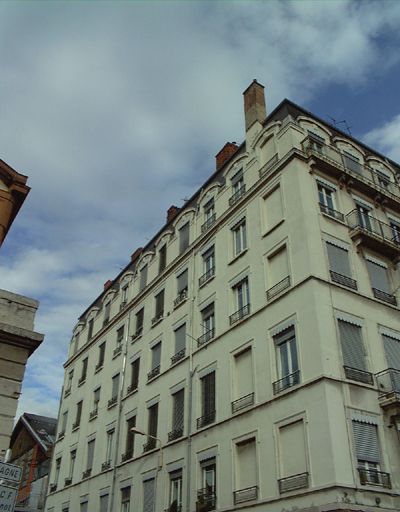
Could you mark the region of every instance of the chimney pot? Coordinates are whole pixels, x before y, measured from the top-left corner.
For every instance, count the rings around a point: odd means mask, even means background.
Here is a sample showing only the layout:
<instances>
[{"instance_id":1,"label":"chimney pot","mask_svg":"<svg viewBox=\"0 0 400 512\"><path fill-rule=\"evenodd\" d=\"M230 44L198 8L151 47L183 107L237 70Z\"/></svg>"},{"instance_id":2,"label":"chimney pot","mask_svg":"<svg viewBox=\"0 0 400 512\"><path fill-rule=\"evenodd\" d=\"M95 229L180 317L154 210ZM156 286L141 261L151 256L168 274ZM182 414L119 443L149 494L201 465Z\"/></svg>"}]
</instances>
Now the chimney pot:
<instances>
[{"instance_id":1,"label":"chimney pot","mask_svg":"<svg viewBox=\"0 0 400 512\"><path fill-rule=\"evenodd\" d=\"M245 122L246 132L256 122L263 123L266 117L266 108L264 90L264 86L258 83L255 78L248 88L243 92L244 98L244 104Z\"/></svg>"},{"instance_id":2,"label":"chimney pot","mask_svg":"<svg viewBox=\"0 0 400 512\"><path fill-rule=\"evenodd\" d=\"M180 208L174 205L172 205L167 211L167 223L168 223L174 219L178 214L180 210Z\"/></svg>"},{"instance_id":3,"label":"chimney pot","mask_svg":"<svg viewBox=\"0 0 400 512\"><path fill-rule=\"evenodd\" d=\"M223 147L217 154L215 157L216 159L216 170L217 170L221 169L226 162L235 154L238 149L236 142L227 142Z\"/></svg>"},{"instance_id":4,"label":"chimney pot","mask_svg":"<svg viewBox=\"0 0 400 512\"><path fill-rule=\"evenodd\" d=\"M143 250L143 249L144 248L140 247L138 248L133 252L131 256L131 260L132 262L136 260L139 256Z\"/></svg>"},{"instance_id":5,"label":"chimney pot","mask_svg":"<svg viewBox=\"0 0 400 512\"><path fill-rule=\"evenodd\" d=\"M113 283L113 281L111 280L107 280L104 284L104 291L105 291L110 288Z\"/></svg>"}]
</instances>

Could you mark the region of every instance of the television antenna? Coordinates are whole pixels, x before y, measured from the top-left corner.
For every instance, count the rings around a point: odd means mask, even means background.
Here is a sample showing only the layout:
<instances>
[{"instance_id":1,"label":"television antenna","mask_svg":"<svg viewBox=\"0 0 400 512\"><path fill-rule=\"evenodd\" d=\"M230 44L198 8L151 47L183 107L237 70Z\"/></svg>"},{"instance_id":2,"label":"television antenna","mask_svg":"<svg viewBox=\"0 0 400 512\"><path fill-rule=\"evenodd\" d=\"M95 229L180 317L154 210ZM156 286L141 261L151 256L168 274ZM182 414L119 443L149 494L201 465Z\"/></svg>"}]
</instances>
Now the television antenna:
<instances>
[{"instance_id":1,"label":"television antenna","mask_svg":"<svg viewBox=\"0 0 400 512\"><path fill-rule=\"evenodd\" d=\"M351 130L351 126L349 126L346 120L337 121L336 119L328 115L329 118L332 122L335 127L341 127L337 125L343 125L345 130L351 137L352 135Z\"/></svg>"}]
</instances>

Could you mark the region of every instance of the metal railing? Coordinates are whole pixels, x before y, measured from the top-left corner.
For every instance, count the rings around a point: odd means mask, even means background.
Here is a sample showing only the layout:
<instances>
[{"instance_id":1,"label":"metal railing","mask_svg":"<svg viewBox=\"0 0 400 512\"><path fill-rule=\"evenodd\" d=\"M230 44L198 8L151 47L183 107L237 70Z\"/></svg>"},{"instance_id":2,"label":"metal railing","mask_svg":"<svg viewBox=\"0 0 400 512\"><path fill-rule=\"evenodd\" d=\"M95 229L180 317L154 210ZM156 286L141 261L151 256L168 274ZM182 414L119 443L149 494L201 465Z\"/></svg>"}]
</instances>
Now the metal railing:
<instances>
[{"instance_id":1,"label":"metal railing","mask_svg":"<svg viewBox=\"0 0 400 512\"><path fill-rule=\"evenodd\" d=\"M286 289L290 287L291 283L291 281L290 276L286 276L286 277L272 287L266 292L267 296L267 300L271 300L271 299L279 294Z\"/></svg>"},{"instance_id":2,"label":"metal railing","mask_svg":"<svg viewBox=\"0 0 400 512\"><path fill-rule=\"evenodd\" d=\"M254 392L251 393L246 395L236 400L231 403L232 411L232 413L238 412L240 410L250 406L254 404Z\"/></svg>"},{"instance_id":3,"label":"metal railing","mask_svg":"<svg viewBox=\"0 0 400 512\"><path fill-rule=\"evenodd\" d=\"M148 373L147 378L148 376L148 381L152 379L158 375L160 374L160 365L159 365L155 367L149 372Z\"/></svg>"},{"instance_id":4,"label":"metal railing","mask_svg":"<svg viewBox=\"0 0 400 512\"><path fill-rule=\"evenodd\" d=\"M363 370L346 366L344 366L345 375L348 379L360 382L367 384L373 384L373 374L370 372Z\"/></svg>"},{"instance_id":5,"label":"metal railing","mask_svg":"<svg viewBox=\"0 0 400 512\"><path fill-rule=\"evenodd\" d=\"M109 469L110 469L111 465L111 460L106 460L108 461L103 462L101 466L101 471L105 471Z\"/></svg>"},{"instance_id":6,"label":"metal railing","mask_svg":"<svg viewBox=\"0 0 400 512\"><path fill-rule=\"evenodd\" d=\"M273 393L276 394L285 390L286 389L296 385L299 384L300 380L300 370L298 370L282 378L277 381L273 382L272 386L273 388Z\"/></svg>"},{"instance_id":7,"label":"metal railing","mask_svg":"<svg viewBox=\"0 0 400 512\"><path fill-rule=\"evenodd\" d=\"M330 270L330 276L332 281L346 287L356 290L358 289L357 285L357 281L349 277Z\"/></svg>"},{"instance_id":8,"label":"metal railing","mask_svg":"<svg viewBox=\"0 0 400 512\"><path fill-rule=\"evenodd\" d=\"M124 302L123 300L120 304L120 308L119 306L120 311L126 307L127 303L126 299Z\"/></svg>"},{"instance_id":9,"label":"metal railing","mask_svg":"<svg viewBox=\"0 0 400 512\"><path fill-rule=\"evenodd\" d=\"M113 351L113 357L117 357L118 355L122 353L122 345L118 345Z\"/></svg>"},{"instance_id":10,"label":"metal railing","mask_svg":"<svg viewBox=\"0 0 400 512\"><path fill-rule=\"evenodd\" d=\"M389 473L379 471L375 469L368 469L360 467L358 469L360 480L361 485L367 485L378 486L387 488L391 488L391 479Z\"/></svg>"},{"instance_id":11,"label":"metal railing","mask_svg":"<svg viewBox=\"0 0 400 512\"><path fill-rule=\"evenodd\" d=\"M183 436L183 431L184 431L183 427L178 427L180 428L175 428L175 429L168 433L168 440L169 442L179 438Z\"/></svg>"},{"instance_id":12,"label":"metal railing","mask_svg":"<svg viewBox=\"0 0 400 512\"><path fill-rule=\"evenodd\" d=\"M117 402L118 400L118 396L116 396L118 395L114 396L108 400L108 408L110 408L114 406Z\"/></svg>"},{"instance_id":13,"label":"metal railing","mask_svg":"<svg viewBox=\"0 0 400 512\"><path fill-rule=\"evenodd\" d=\"M156 439L152 438L150 438L143 446L143 453L144 453L151 450L156 448Z\"/></svg>"},{"instance_id":14,"label":"metal railing","mask_svg":"<svg viewBox=\"0 0 400 512\"><path fill-rule=\"evenodd\" d=\"M131 336L131 340L134 341L142 335L143 328L141 327L137 329L135 333Z\"/></svg>"},{"instance_id":15,"label":"metal railing","mask_svg":"<svg viewBox=\"0 0 400 512\"><path fill-rule=\"evenodd\" d=\"M202 224L201 229L201 233L204 233L215 223L216 219L216 214L214 213Z\"/></svg>"},{"instance_id":16,"label":"metal railing","mask_svg":"<svg viewBox=\"0 0 400 512\"><path fill-rule=\"evenodd\" d=\"M72 483L72 478L70 477L66 477L64 480L64 485L65 487L71 485Z\"/></svg>"},{"instance_id":17,"label":"metal railing","mask_svg":"<svg viewBox=\"0 0 400 512\"><path fill-rule=\"evenodd\" d=\"M321 212L326 215L342 222L344 222L344 214L322 203L319 203L320 209Z\"/></svg>"},{"instance_id":18,"label":"metal railing","mask_svg":"<svg viewBox=\"0 0 400 512\"><path fill-rule=\"evenodd\" d=\"M125 461L129 460L133 458L133 449L132 451L124 453L123 455L122 453L121 460L123 462L127 462Z\"/></svg>"},{"instance_id":19,"label":"metal railing","mask_svg":"<svg viewBox=\"0 0 400 512\"><path fill-rule=\"evenodd\" d=\"M80 426L80 421L76 421L72 426L72 431L77 430Z\"/></svg>"},{"instance_id":20,"label":"metal railing","mask_svg":"<svg viewBox=\"0 0 400 512\"><path fill-rule=\"evenodd\" d=\"M231 325L239 321L250 314L250 304L247 304L231 315L230 315L229 319L230 325Z\"/></svg>"},{"instance_id":21,"label":"metal railing","mask_svg":"<svg viewBox=\"0 0 400 512\"><path fill-rule=\"evenodd\" d=\"M199 347L205 344L214 338L215 333L215 329L213 328L204 333L204 334L197 339L197 341L198 347Z\"/></svg>"},{"instance_id":22,"label":"metal railing","mask_svg":"<svg viewBox=\"0 0 400 512\"><path fill-rule=\"evenodd\" d=\"M50 494L51 492L55 492L57 489L57 483L53 483L51 485L50 483L49 489Z\"/></svg>"},{"instance_id":23,"label":"metal railing","mask_svg":"<svg viewBox=\"0 0 400 512\"><path fill-rule=\"evenodd\" d=\"M247 488L236 491L233 492L234 501L234 505L249 501L258 499L258 486L253 486Z\"/></svg>"},{"instance_id":24,"label":"metal railing","mask_svg":"<svg viewBox=\"0 0 400 512\"><path fill-rule=\"evenodd\" d=\"M91 411L89 415L89 420L92 420L97 417L98 413L98 407L97 407Z\"/></svg>"},{"instance_id":25,"label":"metal railing","mask_svg":"<svg viewBox=\"0 0 400 512\"><path fill-rule=\"evenodd\" d=\"M213 423L215 422L216 415L216 411L214 410L198 418L197 419L197 427L198 429Z\"/></svg>"},{"instance_id":26,"label":"metal railing","mask_svg":"<svg viewBox=\"0 0 400 512\"><path fill-rule=\"evenodd\" d=\"M171 357L171 364L175 364L176 363L185 357L186 351L185 347L184 349L183 349L179 351Z\"/></svg>"},{"instance_id":27,"label":"metal railing","mask_svg":"<svg viewBox=\"0 0 400 512\"><path fill-rule=\"evenodd\" d=\"M392 226L383 222L368 214L362 213L358 210L354 209L346 215L347 226L348 225L350 229L355 229L363 231L365 233L374 235L385 241L398 246L400 251L400 244L397 235L394 231Z\"/></svg>"},{"instance_id":28,"label":"metal railing","mask_svg":"<svg viewBox=\"0 0 400 512\"><path fill-rule=\"evenodd\" d=\"M133 392L137 390L138 388L138 387L137 383L133 383L135 384L130 384L127 389L127 392L128 394Z\"/></svg>"},{"instance_id":29,"label":"metal railing","mask_svg":"<svg viewBox=\"0 0 400 512\"><path fill-rule=\"evenodd\" d=\"M57 440L58 441L62 440L65 436L65 430L61 431L58 433Z\"/></svg>"},{"instance_id":30,"label":"metal railing","mask_svg":"<svg viewBox=\"0 0 400 512\"><path fill-rule=\"evenodd\" d=\"M244 183L229 199L229 206L233 206L245 193L246 191L246 187Z\"/></svg>"},{"instance_id":31,"label":"metal railing","mask_svg":"<svg viewBox=\"0 0 400 512\"><path fill-rule=\"evenodd\" d=\"M159 313L159 314L152 318L151 323L153 327L155 325L163 319L163 311Z\"/></svg>"},{"instance_id":32,"label":"metal railing","mask_svg":"<svg viewBox=\"0 0 400 512\"><path fill-rule=\"evenodd\" d=\"M309 483L309 477L308 472L298 474L280 479L278 480L279 492L282 493L290 491L308 487Z\"/></svg>"},{"instance_id":33,"label":"metal railing","mask_svg":"<svg viewBox=\"0 0 400 512\"><path fill-rule=\"evenodd\" d=\"M186 286L186 288L179 292L178 296L175 298L174 303L174 308L176 308L180 305L187 300L188 296L188 289Z\"/></svg>"},{"instance_id":34,"label":"metal railing","mask_svg":"<svg viewBox=\"0 0 400 512\"><path fill-rule=\"evenodd\" d=\"M104 362L100 362L96 364L95 369L95 373L99 371L99 370L103 368L103 366Z\"/></svg>"},{"instance_id":35,"label":"metal railing","mask_svg":"<svg viewBox=\"0 0 400 512\"><path fill-rule=\"evenodd\" d=\"M64 398L68 397L71 393L71 387L69 387L69 388L65 390L64 394Z\"/></svg>"},{"instance_id":36,"label":"metal railing","mask_svg":"<svg viewBox=\"0 0 400 512\"><path fill-rule=\"evenodd\" d=\"M197 493L196 512L207 512L213 510L215 510L216 506L216 494L214 489L210 487L205 487L207 488L199 489Z\"/></svg>"},{"instance_id":37,"label":"metal railing","mask_svg":"<svg viewBox=\"0 0 400 512\"><path fill-rule=\"evenodd\" d=\"M81 377L80 377L78 381L78 386L82 385L86 380L86 375L85 375Z\"/></svg>"},{"instance_id":38,"label":"metal railing","mask_svg":"<svg viewBox=\"0 0 400 512\"><path fill-rule=\"evenodd\" d=\"M199 284L200 288L202 286L212 278L214 277L215 273L215 267L213 266L204 273L199 279Z\"/></svg>"},{"instance_id":39,"label":"metal railing","mask_svg":"<svg viewBox=\"0 0 400 512\"><path fill-rule=\"evenodd\" d=\"M373 293L374 297L378 299L386 302L395 306L397 306L397 300L395 296L381 290L374 288L372 288Z\"/></svg>"},{"instance_id":40,"label":"metal railing","mask_svg":"<svg viewBox=\"0 0 400 512\"><path fill-rule=\"evenodd\" d=\"M82 479L86 479L86 478L90 477L92 469L93 468L89 468L85 470L82 474Z\"/></svg>"},{"instance_id":41,"label":"metal railing","mask_svg":"<svg viewBox=\"0 0 400 512\"><path fill-rule=\"evenodd\" d=\"M389 394L399 394L399 401L400 399L400 370L392 368L389 368L376 374L375 375L376 380L380 395L381 396L386 396Z\"/></svg>"},{"instance_id":42,"label":"metal railing","mask_svg":"<svg viewBox=\"0 0 400 512\"><path fill-rule=\"evenodd\" d=\"M265 163L259 171L259 174L260 178L264 176L278 161L278 154L276 154Z\"/></svg>"}]
</instances>

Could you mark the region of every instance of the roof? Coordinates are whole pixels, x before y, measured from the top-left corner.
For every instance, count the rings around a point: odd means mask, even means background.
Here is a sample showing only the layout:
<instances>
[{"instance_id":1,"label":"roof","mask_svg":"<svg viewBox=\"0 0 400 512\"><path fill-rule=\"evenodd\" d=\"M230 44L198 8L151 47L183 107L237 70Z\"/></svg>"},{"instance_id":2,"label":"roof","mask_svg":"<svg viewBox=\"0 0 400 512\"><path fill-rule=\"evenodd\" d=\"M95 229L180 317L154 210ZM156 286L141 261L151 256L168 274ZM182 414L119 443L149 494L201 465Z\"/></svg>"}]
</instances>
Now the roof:
<instances>
[{"instance_id":1,"label":"roof","mask_svg":"<svg viewBox=\"0 0 400 512\"><path fill-rule=\"evenodd\" d=\"M34 439L41 447L44 452L47 452L49 448L51 448L55 441L56 430L57 426L57 419L49 417L37 415L30 413L24 413L19 419L13 431L11 438L10 446L13 445L22 427L25 427Z\"/></svg>"}]
</instances>

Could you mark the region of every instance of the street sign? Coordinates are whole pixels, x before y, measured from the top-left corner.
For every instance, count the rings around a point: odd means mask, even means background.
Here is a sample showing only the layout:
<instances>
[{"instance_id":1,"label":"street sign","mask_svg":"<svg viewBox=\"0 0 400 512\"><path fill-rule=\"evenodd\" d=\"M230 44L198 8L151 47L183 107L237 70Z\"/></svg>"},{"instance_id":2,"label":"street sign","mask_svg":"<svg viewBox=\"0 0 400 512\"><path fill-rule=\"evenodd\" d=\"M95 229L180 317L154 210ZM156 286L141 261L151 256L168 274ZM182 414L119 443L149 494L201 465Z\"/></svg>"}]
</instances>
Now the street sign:
<instances>
[{"instance_id":1,"label":"street sign","mask_svg":"<svg viewBox=\"0 0 400 512\"><path fill-rule=\"evenodd\" d=\"M0 484L0 512L14 512L16 498L18 489Z\"/></svg>"},{"instance_id":2,"label":"street sign","mask_svg":"<svg viewBox=\"0 0 400 512\"><path fill-rule=\"evenodd\" d=\"M15 482L19 483L21 480L22 475L22 471L21 467L17 466L17 465L0 462L0 480L3 479L13 482ZM0 511L2 510L0 507Z\"/></svg>"}]
</instances>

